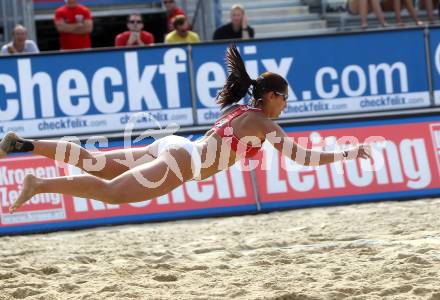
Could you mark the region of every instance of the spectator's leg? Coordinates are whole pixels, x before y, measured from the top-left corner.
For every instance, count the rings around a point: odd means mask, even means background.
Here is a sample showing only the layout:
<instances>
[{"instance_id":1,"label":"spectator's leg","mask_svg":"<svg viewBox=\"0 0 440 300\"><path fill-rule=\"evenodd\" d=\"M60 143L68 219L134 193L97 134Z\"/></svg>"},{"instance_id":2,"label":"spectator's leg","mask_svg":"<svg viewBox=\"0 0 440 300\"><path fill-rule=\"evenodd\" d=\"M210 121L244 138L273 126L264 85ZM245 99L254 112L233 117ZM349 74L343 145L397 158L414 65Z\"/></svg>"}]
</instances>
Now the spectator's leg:
<instances>
[{"instance_id":1,"label":"spectator's leg","mask_svg":"<svg viewBox=\"0 0 440 300\"><path fill-rule=\"evenodd\" d=\"M380 23L383 27L386 27L388 25L385 20L384 16L380 2L380 0L370 0L370 4L372 8L373 11L377 17Z\"/></svg>"},{"instance_id":2,"label":"spectator's leg","mask_svg":"<svg viewBox=\"0 0 440 300\"><path fill-rule=\"evenodd\" d=\"M411 17L418 26L424 25L423 24L423 22L419 21L413 4L412 0L404 0L404 4L408 11Z\"/></svg>"},{"instance_id":3,"label":"spectator's leg","mask_svg":"<svg viewBox=\"0 0 440 300\"><path fill-rule=\"evenodd\" d=\"M368 10L367 3L368 0L349 0L348 3L348 9L349 13L355 15L359 14L360 16L361 22L361 26L362 28L366 28L368 26L367 17ZM365 12L367 13L363 13L363 10L367 11ZM362 7L365 6L365 8Z\"/></svg>"},{"instance_id":4,"label":"spectator's leg","mask_svg":"<svg viewBox=\"0 0 440 300\"><path fill-rule=\"evenodd\" d=\"M431 24L432 23L434 22L433 17L433 1L431 0L425 0L425 7L427 14L428 20Z\"/></svg>"},{"instance_id":5,"label":"spectator's leg","mask_svg":"<svg viewBox=\"0 0 440 300\"><path fill-rule=\"evenodd\" d=\"M398 26L404 26L404 24L401 20L401 0L394 0L393 5L394 10L396 18L396 22Z\"/></svg>"},{"instance_id":6,"label":"spectator's leg","mask_svg":"<svg viewBox=\"0 0 440 300\"><path fill-rule=\"evenodd\" d=\"M368 27L368 19L367 21L368 13L368 0L357 0L358 2L358 8L361 21L361 28L364 29Z\"/></svg>"}]
</instances>

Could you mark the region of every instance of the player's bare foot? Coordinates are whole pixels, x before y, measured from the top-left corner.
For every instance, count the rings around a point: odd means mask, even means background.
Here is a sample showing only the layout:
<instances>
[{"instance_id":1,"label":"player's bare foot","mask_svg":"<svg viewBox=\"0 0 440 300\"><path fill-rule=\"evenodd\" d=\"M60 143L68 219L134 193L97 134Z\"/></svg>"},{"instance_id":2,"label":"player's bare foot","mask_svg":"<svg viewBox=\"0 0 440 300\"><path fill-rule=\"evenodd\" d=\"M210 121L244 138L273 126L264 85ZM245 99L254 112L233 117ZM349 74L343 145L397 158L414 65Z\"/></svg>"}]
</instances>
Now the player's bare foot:
<instances>
[{"instance_id":1,"label":"player's bare foot","mask_svg":"<svg viewBox=\"0 0 440 300\"><path fill-rule=\"evenodd\" d=\"M27 174L24 179L23 183L23 187L19 195L13 204L10 208L9 211L11 214L15 212L18 208L33 197L36 193L36 186L38 182L38 178L31 174Z\"/></svg>"}]
</instances>

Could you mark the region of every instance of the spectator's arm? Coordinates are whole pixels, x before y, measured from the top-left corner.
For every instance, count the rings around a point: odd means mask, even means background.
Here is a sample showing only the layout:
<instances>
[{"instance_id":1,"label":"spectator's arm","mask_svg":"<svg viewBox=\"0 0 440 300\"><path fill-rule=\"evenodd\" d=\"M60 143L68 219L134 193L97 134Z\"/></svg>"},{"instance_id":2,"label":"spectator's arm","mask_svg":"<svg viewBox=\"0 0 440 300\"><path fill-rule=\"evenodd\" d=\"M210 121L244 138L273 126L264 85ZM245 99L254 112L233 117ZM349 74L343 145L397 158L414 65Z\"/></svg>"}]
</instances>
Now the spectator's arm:
<instances>
[{"instance_id":1,"label":"spectator's arm","mask_svg":"<svg viewBox=\"0 0 440 300\"><path fill-rule=\"evenodd\" d=\"M145 44L143 40L143 36L142 32L139 32L137 36L136 40L139 46L145 46L146 44L146 42Z\"/></svg>"},{"instance_id":2,"label":"spectator's arm","mask_svg":"<svg viewBox=\"0 0 440 300\"><path fill-rule=\"evenodd\" d=\"M164 43L166 44L170 44L171 42L171 36L172 35L168 34L165 36Z\"/></svg>"},{"instance_id":3,"label":"spectator's arm","mask_svg":"<svg viewBox=\"0 0 440 300\"><path fill-rule=\"evenodd\" d=\"M57 31L61 33L62 32L71 32L73 31L73 27L65 22L62 14L58 9L55 13L54 18L54 24L56 28Z\"/></svg>"},{"instance_id":4,"label":"spectator's arm","mask_svg":"<svg viewBox=\"0 0 440 300\"><path fill-rule=\"evenodd\" d=\"M38 53L40 52L38 47L36 43L32 40L31 39L30 48L31 48L30 51L32 53Z\"/></svg>"},{"instance_id":5,"label":"spectator's arm","mask_svg":"<svg viewBox=\"0 0 440 300\"><path fill-rule=\"evenodd\" d=\"M5 55L9 54L8 52L7 45L4 45L2 48L1 46L0 55Z\"/></svg>"},{"instance_id":6,"label":"spectator's arm","mask_svg":"<svg viewBox=\"0 0 440 300\"><path fill-rule=\"evenodd\" d=\"M249 31L249 27L245 27L247 28L243 28L242 31L242 39L249 39L250 37Z\"/></svg>"},{"instance_id":7,"label":"spectator's arm","mask_svg":"<svg viewBox=\"0 0 440 300\"><path fill-rule=\"evenodd\" d=\"M65 23L63 19L58 19L60 20L55 20L55 26L58 32L72 33L75 32L75 31L79 24L69 24Z\"/></svg>"},{"instance_id":8,"label":"spectator's arm","mask_svg":"<svg viewBox=\"0 0 440 300\"><path fill-rule=\"evenodd\" d=\"M199 43L201 41L199 35L195 32L194 31L195 35L195 43Z\"/></svg>"},{"instance_id":9,"label":"spectator's arm","mask_svg":"<svg viewBox=\"0 0 440 300\"><path fill-rule=\"evenodd\" d=\"M121 39L121 35L119 33L115 38L115 42L114 46L116 47L120 47L124 46Z\"/></svg>"},{"instance_id":10,"label":"spectator's arm","mask_svg":"<svg viewBox=\"0 0 440 300\"><path fill-rule=\"evenodd\" d=\"M80 34L91 33L93 29L93 21L90 19L86 20L83 23L77 24L77 26L73 32L74 33Z\"/></svg>"},{"instance_id":11,"label":"spectator's arm","mask_svg":"<svg viewBox=\"0 0 440 300\"><path fill-rule=\"evenodd\" d=\"M242 39L249 39L250 37L248 22L248 19L246 14L243 15L242 24Z\"/></svg>"}]
</instances>

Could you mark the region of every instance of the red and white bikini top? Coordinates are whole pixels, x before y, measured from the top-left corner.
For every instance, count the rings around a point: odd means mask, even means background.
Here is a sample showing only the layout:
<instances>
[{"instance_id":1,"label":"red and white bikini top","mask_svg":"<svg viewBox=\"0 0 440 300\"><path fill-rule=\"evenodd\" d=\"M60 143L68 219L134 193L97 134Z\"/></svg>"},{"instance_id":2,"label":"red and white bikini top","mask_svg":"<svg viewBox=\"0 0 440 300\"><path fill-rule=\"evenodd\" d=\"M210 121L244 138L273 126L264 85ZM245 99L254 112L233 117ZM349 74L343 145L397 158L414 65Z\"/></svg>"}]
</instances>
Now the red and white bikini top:
<instances>
[{"instance_id":1,"label":"red and white bikini top","mask_svg":"<svg viewBox=\"0 0 440 300\"><path fill-rule=\"evenodd\" d=\"M232 120L246 112L262 112L262 109L258 108L251 107L247 105L239 105L229 113L225 115L220 117L215 123L213 127L214 132L222 138L230 138L231 142L231 149L235 152L240 156L247 158L256 155L261 148L264 141L261 141L258 146L253 146L251 142L244 144L235 134L231 125Z\"/></svg>"}]
</instances>

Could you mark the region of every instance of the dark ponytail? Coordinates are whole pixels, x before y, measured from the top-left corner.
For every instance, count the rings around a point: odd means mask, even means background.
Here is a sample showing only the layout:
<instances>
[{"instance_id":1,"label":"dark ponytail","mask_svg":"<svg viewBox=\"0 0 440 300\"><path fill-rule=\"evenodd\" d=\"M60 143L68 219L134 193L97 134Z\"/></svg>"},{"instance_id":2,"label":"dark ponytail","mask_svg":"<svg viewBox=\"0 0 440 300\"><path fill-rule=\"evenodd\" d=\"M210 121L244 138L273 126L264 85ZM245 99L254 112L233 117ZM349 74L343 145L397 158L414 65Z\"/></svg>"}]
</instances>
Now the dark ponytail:
<instances>
[{"instance_id":1,"label":"dark ponytail","mask_svg":"<svg viewBox=\"0 0 440 300\"><path fill-rule=\"evenodd\" d=\"M251 94L256 101L261 100L264 94L271 91L275 91L280 93L284 93L289 83L283 77L275 73L269 72L262 73L256 80L251 79L246 70L242 59L235 44L231 44L227 50L225 59L228 71L228 76L225 84L220 92L217 96L217 103L223 108L237 102L243 98L249 91L250 86L253 86Z\"/></svg>"},{"instance_id":2,"label":"dark ponytail","mask_svg":"<svg viewBox=\"0 0 440 300\"><path fill-rule=\"evenodd\" d=\"M225 84L220 92L217 96L217 103L223 108L229 105L237 102L244 97L247 93L251 85L255 85L256 81L251 79L247 72L243 61L237 48L235 44L232 44L228 47L225 58L228 71L228 76Z\"/></svg>"}]
</instances>

